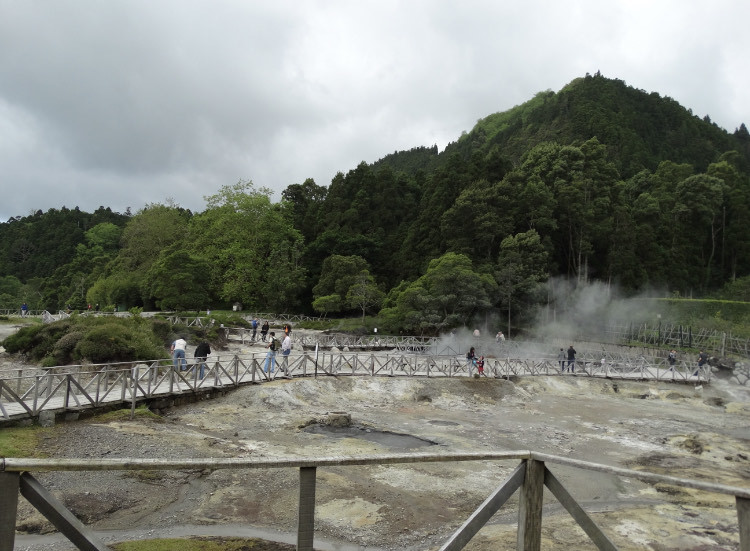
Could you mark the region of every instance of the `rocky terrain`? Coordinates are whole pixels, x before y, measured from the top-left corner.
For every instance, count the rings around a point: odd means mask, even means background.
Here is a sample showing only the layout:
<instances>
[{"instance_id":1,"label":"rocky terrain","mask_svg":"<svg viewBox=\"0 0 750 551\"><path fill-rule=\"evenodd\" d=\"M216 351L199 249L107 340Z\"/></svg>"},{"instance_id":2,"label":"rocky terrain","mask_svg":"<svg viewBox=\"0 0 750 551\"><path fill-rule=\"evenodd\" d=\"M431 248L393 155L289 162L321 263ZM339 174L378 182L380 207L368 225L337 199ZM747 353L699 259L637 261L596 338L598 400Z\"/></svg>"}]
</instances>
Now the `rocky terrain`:
<instances>
[{"instance_id":1,"label":"rocky terrain","mask_svg":"<svg viewBox=\"0 0 750 551\"><path fill-rule=\"evenodd\" d=\"M135 418L96 419L56 425L44 438L44 452L53 457L145 457L149 458L334 456L416 451L473 451L529 449L607 464L746 487L750 480L750 401L743 390L720 381L700 388L676 384L624 383L578 377L525 378L520 380L339 377L322 377L274 382L240 388L223 397ZM294 543L299 474L295 469L41 473L37 476L107 542L193 534L256 537ZM316 547L323 549L437 549L514 469L518 461L319 468L316 501ZM634 480L550 465L553 471L620 549L681 550L736 549L738 540L734 498L665 486L653 487ZM542 549L594 549L592 544L550 493L545 495ZM62 551L72 548L22 499L16 549L30 551ZM468 550L514 548L517 499L513 498L470 543ZM354 426L343 432L317 425L333 412L347 412Z\"/></svg>"}]
</instances>

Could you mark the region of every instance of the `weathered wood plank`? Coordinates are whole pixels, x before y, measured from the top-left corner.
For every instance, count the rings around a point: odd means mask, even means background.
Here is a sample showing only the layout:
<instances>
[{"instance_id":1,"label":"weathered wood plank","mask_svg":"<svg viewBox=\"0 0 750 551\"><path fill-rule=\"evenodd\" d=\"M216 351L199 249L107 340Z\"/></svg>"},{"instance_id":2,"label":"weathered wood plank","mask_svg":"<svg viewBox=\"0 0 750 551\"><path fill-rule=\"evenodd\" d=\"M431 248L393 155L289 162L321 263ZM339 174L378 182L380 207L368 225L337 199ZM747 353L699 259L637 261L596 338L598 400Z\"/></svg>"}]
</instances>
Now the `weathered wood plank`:
<instances>
[{"instance_id":1,"label":"weathered wood plank","mask_svg":"<svg viewBox=\"0 0 750 551\"><path fill-rule=\"evenodd\" d=\"M500 509L522 484L525 476L527 462L525 461L518 465L510 477L487 498L480 506L446 542L439 551L460 551L471 540L496 512Z\"/></svg>"},{"instance_id":2,"label":"weathered wood plank","mask_svg":"<svg viewBox=\"0 0 750 551\"><path fill-rule=\"evenodd\" d=\"M544 479L545 466L543 462L531 459L526 461L527 465L524 481L521 487L518 517L517 546L518 551L539 551L541 547L541 537Z\"/></svg>"},{"instance_id":3,"label":"weathered wood plank","mask_svg":"<svg viewBox=\"0 0 750 551\"><path fill-rule=\"evenodd\" d=\"M81 551L111 551L108 547L99 541L88 528L84 525L58 500L49 492L29 473L23 473L20 478L20 492L29 502Z\"/></svg>"},{"instance_id":4,"label":"weathered wood plank","mask_svg":"<svg viewBox=\"0 0 750 551\"><path fill-rule=\"evenodd\" d=\"M574 519L600 551L618 551L616 547L582 508L554 475L545 467L544 474L544 483L547 487Z\"/></svg>"}]
</instances>

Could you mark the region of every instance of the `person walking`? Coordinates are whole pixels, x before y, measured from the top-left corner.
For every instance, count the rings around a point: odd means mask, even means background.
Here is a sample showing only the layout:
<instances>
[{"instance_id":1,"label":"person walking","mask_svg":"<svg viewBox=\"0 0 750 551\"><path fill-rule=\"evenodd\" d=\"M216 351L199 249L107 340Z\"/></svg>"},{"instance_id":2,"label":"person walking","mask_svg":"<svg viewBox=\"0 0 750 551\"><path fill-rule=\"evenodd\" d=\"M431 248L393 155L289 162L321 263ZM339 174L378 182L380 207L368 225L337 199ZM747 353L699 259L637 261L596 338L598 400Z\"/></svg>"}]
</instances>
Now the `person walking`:
<instances>
[{"instance_id":1,"label":"person walking","mask_svg":"<svg viewBox=\"0 0 750 551\"><path fill-rule=\"evenodd\" d=\"M575 371L575 360L577 352L571 344L567 351L567 362L568 360L567 367L568 371L574 373Z\"/></svg>"},{"instance_id":2,"label":"person walking","mask_svg":"<svg viewBox=\"0 0 750 551\"><path fill-rule=\"evenodd\" d=\"M279 342L275 337L275 333L271 331L270 335L269 342L267 346L268 350L264 366L264 373L269 373L269 368L271 373L273 373L275 369L275 360L276 352L279 346Z\"/></svg>"},{"instance_id":3,"label":"person walking","mask_svg":"<svg viewBox=\"0 0 750 551\"><path fill-rule=\"evenodd\" d=\"M267 320L265 320L262 325L261 328L261 339L264 343L269 330L269 324Z\"/></svg>"},{"instance_id":4,"label":"person walking","mask_svg":"<svg viewBox=\"0 0 750 551\"><path fill-rule=\"evenodd\" d=\"M251 322L252 328L252 335L251 340L254 341L256 340L256 337L258 325L258 321L257 317L254 317Z\"/></svg>"},{"instance_id":5,"label":"person walking","mask_svg":"<svg viewBox=\"0 0 750 551\"><path fill-rule=\"evenodd\" d=\"M186 369L187 363L185 357L185 352L187 345L186 341L181 335L172 343L170 349L173 359L174 367L176 371L182 371Z\"/></svg>"},{"instance_id":6,"label":"person walking","mask_svg":"<svg viewBox=\"0 0 750 551\"><path fill-rule=\"evenodd\" d=\"M205 375L205 371L207 368L206 360L208 355L211 354L211 351L209 343L205 341L201 341L194 351L194 356L196 364L199 368L199 378L203 379Z\"/></svg>"},{"instance_id":7,"label":"person walking","mask_svg":"<svg viewBox=\"0 0 750 551\"><path fill-rule=\"evenodd\" d=\"M23 317L27 316L28 312L28 307L27 303L24 302L21 307L21 316Z\"/></svg>"}]
</instances>

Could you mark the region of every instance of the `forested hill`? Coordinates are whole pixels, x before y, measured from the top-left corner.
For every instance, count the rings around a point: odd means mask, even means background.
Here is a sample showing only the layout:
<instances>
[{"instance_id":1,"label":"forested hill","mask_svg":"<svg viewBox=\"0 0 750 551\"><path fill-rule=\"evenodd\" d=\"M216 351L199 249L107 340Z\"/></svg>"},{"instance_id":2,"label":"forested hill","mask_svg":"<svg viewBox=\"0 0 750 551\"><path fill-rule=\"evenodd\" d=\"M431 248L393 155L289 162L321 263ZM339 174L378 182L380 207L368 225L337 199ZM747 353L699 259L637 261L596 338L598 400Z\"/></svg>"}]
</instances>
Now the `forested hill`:
<instances>
[{"instance_id":1,"label":"forested hill","mask_svg":"<svg viewBox=\"0 0 750 551\"><path fill-rule=\"evenodd\" d=\"M539 289L548 279L615 283L628 290L654 289L687 296L717 294L727 283L750 278L750 135L743 123L731 134L667 98L597 75L574 80L557 93L544 92L508 111L487 116L441 152L433 145L420 146L338 173L326 188L311 180L287 186L279 203L249 181L227 186L208 198L205 212L194 213L173 205L149 205L134 215L119 215L101 207L93 216L63 208L0 223L0 303L12 305L26 299L33 308L55 309L71 303L195 309L238 302L261 311L314 311L327 313L382 312L393 330L438 331L493 310L531 312L535 303L551 295Z\"/></svg>"},{"instance_id":2,"label":"forested hill","mask_svg":"<svg viewBox=\"0 0 750 551\"><path fill-rule=\"evenodd\" d=\"M712 122L708 115L700 118L671 98L633 88L620 80L605 78L597 74L574 80L557 93L550 91L540 92L532 99L507 111L490 115L480 120L471 131L463 135L438 155L437 147L417 147L408 151L395 152L373 163L373 169L388 166L395 170L415 174L420 170L430 171L445 165L450 155L457 154L468 160L474 155L492 156L500 151L506 162L517 165L528 150L541 143L552 141L563 144L581 143L595 137L604 144L621 177L628 178L643 169L655 170L662 160L689 164L701 173L724 152L734 150L741 152L746 162L750 161L750 137L743 121L738 121L732 135Z\"/></svg>"}]
</instances>

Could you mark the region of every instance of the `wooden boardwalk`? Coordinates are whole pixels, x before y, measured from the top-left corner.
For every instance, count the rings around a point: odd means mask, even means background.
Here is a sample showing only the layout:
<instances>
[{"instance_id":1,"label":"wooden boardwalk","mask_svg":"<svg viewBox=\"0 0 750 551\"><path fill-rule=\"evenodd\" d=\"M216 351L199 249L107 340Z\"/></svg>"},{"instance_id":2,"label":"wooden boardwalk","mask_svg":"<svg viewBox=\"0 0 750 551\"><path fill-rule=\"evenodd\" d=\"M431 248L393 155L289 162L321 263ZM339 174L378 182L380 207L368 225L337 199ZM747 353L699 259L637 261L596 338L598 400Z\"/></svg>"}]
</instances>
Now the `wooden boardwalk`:
<instances>
[{"instance_id":1,"label":"wooden boardwalk","mask_svg":"<svg viewBox=\"0 0 750 551\"><path fill-rule=\"evenodd\" d=\"M463 356L400 352L395 353L294 351L287 359L277 354L275 370L264 373L265 353L209 357L203 380L189 359L187 372L175 370L171 358L144 362L39 368L32 374L25 374L22 370L15 376L0 379L0 422L14 422L26 419L37 419L42 415L76 414L88 409L135 406L159 400L186 398L230 390L246 384L260 384L282 378L286 379L323 376L412 377L478 377L476 370ZM546 358L486 358L483 377L488 379L533 376L569 376L638 381L648 380L694 384L704 384L710 382L710 368L700 369L682 364L670 369L660 361L647 361L643 356L625 361L576 361L576 373L561 373L559 361Z\"/></svg>"}]
</instances>

